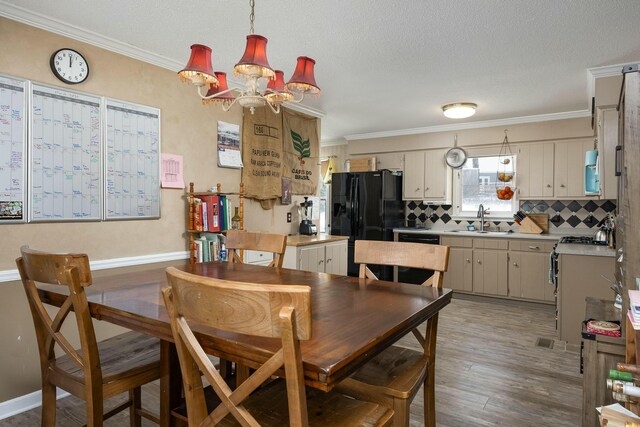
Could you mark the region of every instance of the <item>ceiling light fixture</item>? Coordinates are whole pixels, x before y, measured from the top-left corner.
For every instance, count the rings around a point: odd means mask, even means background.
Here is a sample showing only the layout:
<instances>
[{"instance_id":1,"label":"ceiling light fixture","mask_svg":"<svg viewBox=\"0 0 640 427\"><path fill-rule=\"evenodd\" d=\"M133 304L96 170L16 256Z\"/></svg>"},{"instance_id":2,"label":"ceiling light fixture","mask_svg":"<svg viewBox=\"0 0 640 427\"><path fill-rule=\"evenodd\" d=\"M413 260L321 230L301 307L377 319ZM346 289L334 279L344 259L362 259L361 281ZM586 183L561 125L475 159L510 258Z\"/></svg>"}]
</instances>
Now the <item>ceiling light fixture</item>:
<instances>
[{"instance_id":1,"label":"ceiling light fixture","mask_svg":"<svg viewBox=\"0 0 640 427\"><path fill-rule=\"evenodd\" d=\"M477 104L464 102L462 103L454 103L445 105L442 107L443 113L446 117L454 119L461 119L470 117L474 115L476 111Z\"/></svg>"},{"instance_id":2,"label":"ceiling light fixture","mask_svg":"<svg viewBox=\"0 0 640 427\"><path fill-rule=\"evenodd\" d=\"M237 101L243 108L249 108L252 115L257 107L269 106L274 113L278 114L280 110L280 105L285 102L300 103L306 94L319 94L320 90L315 80L314 71L315 61L309 57L301 56L297 58L297 65L291 78L285 85L283 72L279 70L273 70L269 65L266 54L267 38L254 34L254 14L255 0L250 0L250 33L247 37L246 49L242 58L234 67L234 75L248 79L243 88L235 87L229 88L227 84L226 73L213 71L211 59L211 48L200 44L191 45L191 55L187 65L177 74L184 83L190 83L197 87L198 94L203 99L203 103L221 103L224 111L228 111ZM208 92L203 95L203 87L208 85ZM266 87L261 83L263 78L268 80ZM238 93L235 97L233 92Z\"/></svg>"}]
</instances>

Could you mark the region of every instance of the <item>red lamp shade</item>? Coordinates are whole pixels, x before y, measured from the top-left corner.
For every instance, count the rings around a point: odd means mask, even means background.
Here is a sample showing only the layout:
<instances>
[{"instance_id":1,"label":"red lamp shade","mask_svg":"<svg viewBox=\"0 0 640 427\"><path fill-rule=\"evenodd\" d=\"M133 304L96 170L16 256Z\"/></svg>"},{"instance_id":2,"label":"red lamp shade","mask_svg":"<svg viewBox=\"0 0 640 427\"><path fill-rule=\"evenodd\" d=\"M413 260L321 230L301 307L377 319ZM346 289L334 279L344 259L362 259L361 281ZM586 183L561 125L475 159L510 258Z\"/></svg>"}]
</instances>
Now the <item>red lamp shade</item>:
<instances>
[{"instance_id":1,"label":"red lamp shade","mask_svg":"<svg viewBox=\"0 0 640 427\"><path fill-rule=\"evenodd\" d=\"M206 94L206 98L211 96L219 93L228 90L228 86L227 82L226 73L216 71L215 75L218 81L218 85L210 84L210 88ZM203 104L214 103L217 101L233 101L235 98L231 92L226 92L226 93L219 95L209 99L203 99L202 102Z\"/></svg>"},{"instance_id":2,"label":"red lamp shade","mask_svg":"<svg viewBox=\"0 0 640 427\"><path fill-rule=\"evenodd\" d=\"M212 84L217 84L217 80L212 69L211 54L212 50L208 46L197 44L191 45L191 56L185 68L178 73L181 80L186 83L192 83L197 85Z\"/></svg>"},{"instance_id":3,"label":"red lamp shade","mask_svg":"<svg viewBox=\"0 0 640 427\"><path fill-rule=\"evenodd\" d=\"M314 71L315 60L305 56L301 56L297 58L297 64L294 72L290 80L286 85L288 89L301 92L308 92L312 94L320 93L320 90L315 80Z\"/></svg>"},{"instance_id":4,"label":"red lamp shade","mask_svg":"<svg viewBox=\"0 0 640 427\"><path fill-rule=\"evenodd\" d=\"M284 73L280 70L275 70L275 78L269 80L267 86L265 97L270 102L273 104L280 104L284 102L291 101L294 95L287 91L284 81Z\"/></svg>"},{"instance_id":5,"label":"red lamp shade","mask_svg":"<svg viewBox=\"0 0 640 427\"><path fill-rule=\"evenodd\" d=\"M234 66L234 75L242 75L252 77L273 77L275 73L268 63L266 52L267 39L263 36L251 34L247 36L247 42L244 54L239 63Z\"/></svg>"}]
</instances>

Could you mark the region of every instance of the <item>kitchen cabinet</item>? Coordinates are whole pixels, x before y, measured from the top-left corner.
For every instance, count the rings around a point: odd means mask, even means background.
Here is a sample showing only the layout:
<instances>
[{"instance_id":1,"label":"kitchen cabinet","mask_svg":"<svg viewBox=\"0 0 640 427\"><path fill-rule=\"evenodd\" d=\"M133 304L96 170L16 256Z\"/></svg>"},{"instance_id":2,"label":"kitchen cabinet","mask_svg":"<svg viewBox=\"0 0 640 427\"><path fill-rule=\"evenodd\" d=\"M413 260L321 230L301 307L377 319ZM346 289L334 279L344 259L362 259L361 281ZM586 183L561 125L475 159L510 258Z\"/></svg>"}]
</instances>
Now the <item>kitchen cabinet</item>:
<instances>
[{"instance_id":1,"label":"kitchen cabinet","mask_svg":"<svg viewBox=\"0 0 640 427\"><path fill-rule=\"evenodd\" d=\"M297 239L293 241L293 245L287 245L283 262L283 268L297 269L305 271L326 273L343 275L347 275L347 240L331 241L333 240L319 241L314 241L310 237L308 243L303 239L301 244ZM304 238L308 236L295 236Z\"/></svg>"},{"instance_id":2,"label":"kitchen cabinet","mask_svg":"<svg viewBox=\"0 0 640 427\"><path fill-rule=\"evenodd\" d=\"M403 195L404 200L423 200L431 202L444 203L451 203L452 176L452 172L445 162L445 155L448 149L436 149L424 151L404 153L404 162Z\"/></svg>"},{"instance_id":3,"label":"kitchen cabinet","mask_svg":"<svg viewBox=\"0 0 640 427\"><path fill-rule=\"evenodd\" d=\"M529 240L511 240L509 243L509 267L508 284L510 297L551 302L555 302L554 288L549 282L549 255L553 248L556 242Z\"/></svg>"},{"instance_id":4,"label":"kitchen cabinet","mask_svg":"<svg viewBox=\"0 0 640 427\"><path fill-rule=\"evenodd\" d=\"M403 159L404 153L398 152L394 152L390 153L381 153L375 154L376 160L376 166L377 170L387 169L394 171L403 170Z\"/></svg>"},{"instance_id":5,"label":"kitchen cabinet","mask_svg":"<svg viewBox=\"0 0 640 427\"><path fill-rule=\"evenodd\" d=\"M554 143L545 143L543 144L523 144L517 147L516 152L517 153L516 184L521 199L541 199L545 200L554 196Z\"/></svg>"},{"instance_id":6,"label":"kitchen cabinet","mask_svg":"<svg viewBox=\"0 0 640 427\"><path fill-rule=\"evenodd\" d=\"M618 113L615 107L608 109L602 109L598 111L598 135L599 165L601 192L601 199L616 199L618 192L618 180L615 175L616 147L618 144Z\"/></svg>"},{"instance_id":7,"label":"kitchen cabinet","mask_svg":"<svg viewBox=\"0 0 640 427\"><path fill-rule=\"evenodd\" d=\"M244 250L244 263L257 265L268 266L272 262L273 258L273 253L269 252L249 250Z\"/></svg>"},{"instance_id":8,"label":"kitchen cabinet","mask_svg":"<svg viewBox=\"0 0 640 427\"><path fill-rule=\"evenodd\" d=\"M584 186L585 164L585 153L590 150L593 150L593 140L582 140L584 141L566 142L559 142L555 143L554 179L554 197L558 199L592 199L597 197L591 196L585 196Z\"/></svg>"},{"instance_id":9,"label":"kitchen cabinet","mask_svg":"<svg viewBox=\"0 0 640 427\"><path fill-rule=\"evenodd\" d=\"M459 237L441 236L441 244L450 247L448 270L444 275L443 283L443 287L452 289L456 291L473 292L473 239L466 237Z\"/></svg>"},{"instance_id":10,"label":"kitchen cabinet","mask_svg":"<svg viewBox=\"0 0 640 427\"><path fill-rule=\"evenodd\" d=\"M473 268L473 292L487 295L508 296L508 288L507 279L508 275L507 270L508 255L506 251L474 249L473 254L474 261Z\"/></svg>"}]
</instances>

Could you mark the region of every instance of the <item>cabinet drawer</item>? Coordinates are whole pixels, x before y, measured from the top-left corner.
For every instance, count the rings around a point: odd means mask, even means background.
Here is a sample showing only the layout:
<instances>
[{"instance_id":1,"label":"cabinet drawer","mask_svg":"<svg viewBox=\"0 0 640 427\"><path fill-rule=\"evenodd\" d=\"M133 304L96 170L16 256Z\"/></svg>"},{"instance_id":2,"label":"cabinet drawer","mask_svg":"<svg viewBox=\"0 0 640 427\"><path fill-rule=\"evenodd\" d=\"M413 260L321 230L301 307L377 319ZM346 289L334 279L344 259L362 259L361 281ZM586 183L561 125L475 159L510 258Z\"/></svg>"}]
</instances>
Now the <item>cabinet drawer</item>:
<instances>
[{"instance_id":1,"label":"cabinet drawer","mask_svg":"<svg viewBox=\"0 0 640 427\"><path fill-rule=\"evenodd\" d=\"M273 259L273 254L269 252L248 250L244 253L245 262L249 264L257 264L266 262L268 265Z\"/></svg>"},{"instance_id":2,"label":"cabinet drawer","mask_svg":"<svg viewBox=\"0 0 640 427\"><path fill-rule=\"evenodd\" d=\"M552 251L554 246L557 242L553 241L527 240L509 240L509 250L523 251L528 252L533 252L548 253Z\"/></svg>"},{"instance_id":3,"label":"cabinet drawer","mask_svg":"<svg viewBox=\"0 0 640 427\"><path fill-rule=\"evenodd\" d=\"M473 238L467 237L460 237L442 236L440 242L443 245L454 247L473 248Z\"/></svg>"},{"instance_id":4,"label":"cabinet drawer","mask_svg":"<svg viewBox=\"0 0 640 427\"><path fill-rule=\"evenodd\" d=\"M481 249L494 249L507 250L509 246L508 241L503 239L497 238L473 238L473 247Z\"/></svg>"}]
</instances>

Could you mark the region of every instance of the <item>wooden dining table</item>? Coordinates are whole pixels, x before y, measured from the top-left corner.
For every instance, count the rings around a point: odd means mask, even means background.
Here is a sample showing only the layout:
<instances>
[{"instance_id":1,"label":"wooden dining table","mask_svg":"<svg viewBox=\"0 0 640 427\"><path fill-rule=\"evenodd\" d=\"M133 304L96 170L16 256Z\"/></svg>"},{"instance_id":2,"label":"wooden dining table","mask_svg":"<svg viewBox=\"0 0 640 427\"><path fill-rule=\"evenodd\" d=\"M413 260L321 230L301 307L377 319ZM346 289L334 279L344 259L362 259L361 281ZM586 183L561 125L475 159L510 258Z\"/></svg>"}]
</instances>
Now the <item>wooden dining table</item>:
<instances>
[{"instance_id":1,"label":"wooden dining table","mask_svg":"<svg viewBox=\"0 0 640 427\"><path fill-rule=\"evenodd\" d=\"M367 279L245 264L212 262L195 264L179 263L174 267L194 274L228 280L266 284L282 284L309 285L311 290L312 338L300 343L306 385L328 391L362 365L438 312L450 302L452 294L451 290ZM162 371L160 405L161 425L171 425L171 409L180 401L181 379L171 329L160 290L167 285L165 268L150 268L141 271L96 278L86 290L92 317L160 338ZM204 326L198 326L193 328L205 351L212 355L256 369L280 348L280 340L253 337L225 332ZM43 285L38 288L44 302L58 307L65 301L66 289L60 286Z\"/></svg>"}]
</instances>

